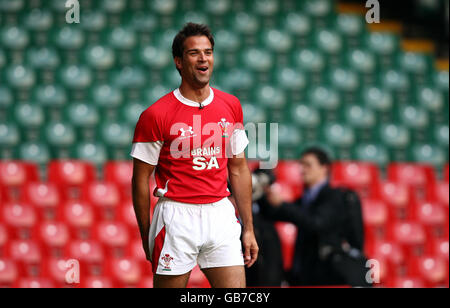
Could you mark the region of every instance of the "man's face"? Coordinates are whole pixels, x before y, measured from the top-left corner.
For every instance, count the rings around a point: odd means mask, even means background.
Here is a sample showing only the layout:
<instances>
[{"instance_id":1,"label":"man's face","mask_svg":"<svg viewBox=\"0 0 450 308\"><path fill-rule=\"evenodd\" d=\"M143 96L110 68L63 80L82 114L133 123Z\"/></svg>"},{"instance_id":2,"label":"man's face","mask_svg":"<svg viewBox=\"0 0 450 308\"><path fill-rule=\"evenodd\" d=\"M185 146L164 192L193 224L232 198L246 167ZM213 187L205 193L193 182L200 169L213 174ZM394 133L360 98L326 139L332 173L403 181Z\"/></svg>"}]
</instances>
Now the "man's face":
<instances>
[{"instance_id":1,"label":"man's face","mask_svg":"<svg viewBox=\"0 0 450 308\"><path fill-rule=\"evenodd\" d=\"M183 58L175 58L175 64L180 71L183 79L193 86L196 87L202 88L208 85L213 71L214 62L213 49L209 39L205 36L194 36L186 38L184 45Z\"/></svg>"},{"instance_id":2,"label":"man's face","mask_svg":"<svg viewBox=\"0 0 450 308\"><path fill-rule=\"evenodd\" d=\"M301 158L300 162L302 169L302 175L304 183L308 186L313 186L327 179L328 175L328 170L327 166L321 165L319 161L316 156L311 154L307 154Z\"/></svg>"}]
</instances>

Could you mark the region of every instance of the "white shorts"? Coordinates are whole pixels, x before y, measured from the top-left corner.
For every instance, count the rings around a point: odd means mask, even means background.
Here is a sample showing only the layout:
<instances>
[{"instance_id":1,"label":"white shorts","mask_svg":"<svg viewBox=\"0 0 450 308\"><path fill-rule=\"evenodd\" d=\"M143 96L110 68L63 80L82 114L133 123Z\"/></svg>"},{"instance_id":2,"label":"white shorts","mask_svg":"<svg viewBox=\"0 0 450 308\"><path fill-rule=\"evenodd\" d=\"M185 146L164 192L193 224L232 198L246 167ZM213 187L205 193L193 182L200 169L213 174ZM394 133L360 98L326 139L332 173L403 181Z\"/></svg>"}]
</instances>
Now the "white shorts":
<instances>
[{"instance_id":1,"label":"white shorts","mask_svg":"<svg viewBox=\"0 0 450 308\"><path fill-rule=\"evenodd\" d=\"M156 205L150 228L149 237L150 254L152 258L152 265L153 273L164 275L182 275L192 270L198 264L201 269L232 266L243 266L244 262L240 238L241 234L241 225L236 217L234 205L226 198L214 203L204 204L191 204L174 201L167 198L160 198Z\"/></svg>"}]
</instances>

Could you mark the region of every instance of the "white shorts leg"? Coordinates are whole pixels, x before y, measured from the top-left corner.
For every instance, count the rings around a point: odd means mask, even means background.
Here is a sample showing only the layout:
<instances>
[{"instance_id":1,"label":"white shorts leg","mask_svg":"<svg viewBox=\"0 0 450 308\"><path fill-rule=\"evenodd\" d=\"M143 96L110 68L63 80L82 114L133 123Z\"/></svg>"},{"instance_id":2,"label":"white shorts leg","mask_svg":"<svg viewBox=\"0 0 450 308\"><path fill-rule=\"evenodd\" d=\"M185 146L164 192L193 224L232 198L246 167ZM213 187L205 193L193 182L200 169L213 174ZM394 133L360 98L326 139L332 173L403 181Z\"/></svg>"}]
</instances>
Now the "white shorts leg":
<instances>
[{"instance_id":1,"label":"white shorts leg","mask_svg":"<svg viewBox=\"0 0 450 308\"><path fill-rule=\"evenodd\" d=\"M241 241L240 239L242 228L236 216L234 207L228 198L224 198L209 208L206 207L209 226L209 231L208 238L201 250L198 259L198 263L201 269L210 268L236 266L244 266L244 261Z\"/></svg>"},{"instance_id":2,"label":"white shorts leg","mask_svg":"<svg viewBox=\"0 0 450 308\"><path fill-rule=\"evenodd\" d=\"M240 238L241 232L241 226L236 217L234 207L227 197L212 204L190 204L178 202L165 198L160 198L156 206L150 229L149 237L150 253L152 257L152 272L161 275L180 275L191 271L197 263L202 268L237 266L244 265Z\"/></svg>"}]
</instances>

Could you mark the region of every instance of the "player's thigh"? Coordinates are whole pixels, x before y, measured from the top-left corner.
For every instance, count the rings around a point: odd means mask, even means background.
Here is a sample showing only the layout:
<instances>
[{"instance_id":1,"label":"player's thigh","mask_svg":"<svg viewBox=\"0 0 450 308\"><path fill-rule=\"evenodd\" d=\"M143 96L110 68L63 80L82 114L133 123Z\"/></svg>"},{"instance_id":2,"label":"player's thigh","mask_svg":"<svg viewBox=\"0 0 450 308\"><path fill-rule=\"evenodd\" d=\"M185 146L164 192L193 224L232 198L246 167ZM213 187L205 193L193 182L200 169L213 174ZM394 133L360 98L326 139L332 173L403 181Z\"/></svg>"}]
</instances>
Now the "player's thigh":
<instances>
[{"instance_id":1,"label":"player's thigh","mask_svg":"<svg viewBox=\"0 0 450 308\"><path fill-rule=\"evenodd\" d=\"M229 266L227 267L206 268L202 269L202 270L205 275L213 288L246 288L245 271L244 266Z\"/></svg>"},{"instance_id":2,"label":"player's thigh","mask_svg":"<svg viewBox=\"0 0 450 308\"><path fill-rule=\"evenodd\" d=\"M154 288L186 288L190 275L191 271L187 273L182 275L164 275L154 274L153 280Z\"/></svg>"}]
</instances>

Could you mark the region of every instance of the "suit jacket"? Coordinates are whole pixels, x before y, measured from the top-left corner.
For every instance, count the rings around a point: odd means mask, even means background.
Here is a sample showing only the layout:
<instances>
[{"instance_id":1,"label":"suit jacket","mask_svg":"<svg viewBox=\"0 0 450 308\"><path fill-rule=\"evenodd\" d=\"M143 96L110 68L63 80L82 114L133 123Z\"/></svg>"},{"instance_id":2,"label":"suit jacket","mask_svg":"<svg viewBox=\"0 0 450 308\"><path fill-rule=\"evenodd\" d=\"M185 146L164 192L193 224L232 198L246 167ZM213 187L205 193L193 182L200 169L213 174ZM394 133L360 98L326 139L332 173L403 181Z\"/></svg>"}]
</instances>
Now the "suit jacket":
<instances>
[{"instance_id":1,"label":"suit jacket","mask_svg":"<svg viewBox=\"0 0 450 308\"><path fill-rule=\"evenodd\" d=\"M342 195L336 190L327 185L321 189L315 200L306 208L302 203L302 197L293 203L285 203L277 208L270 206L265 198L261 203L263 204L262 209L263 213L274 220L290 222L294 224L298 227L298 234L295 247L295 252L293 266L290 275L289 282L294 285L333 285L345 283L340 276L333 271L331 265L331 260L326 256L326 252L337 251L342 251L341 247L344 229L343 224L344 220Z\"/></svg>"}]
</instances>

